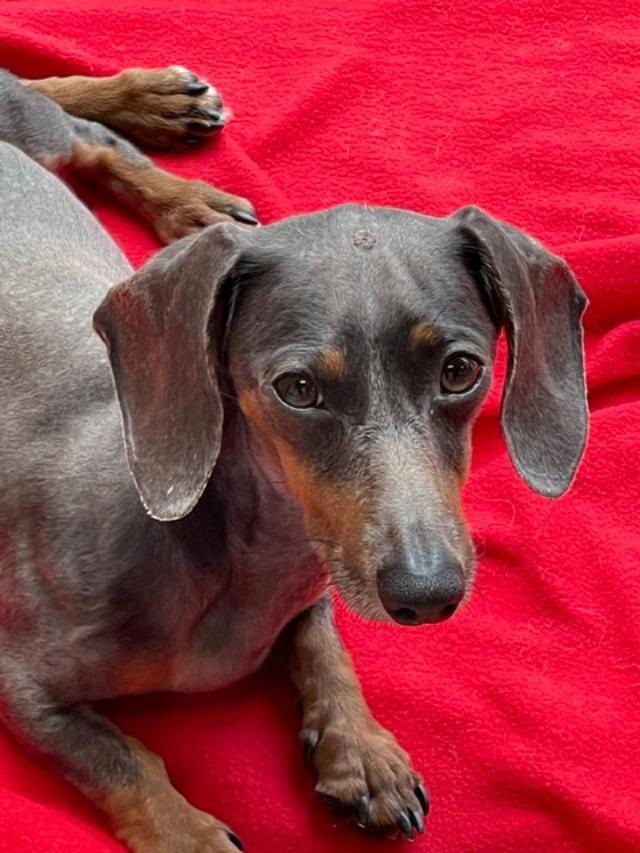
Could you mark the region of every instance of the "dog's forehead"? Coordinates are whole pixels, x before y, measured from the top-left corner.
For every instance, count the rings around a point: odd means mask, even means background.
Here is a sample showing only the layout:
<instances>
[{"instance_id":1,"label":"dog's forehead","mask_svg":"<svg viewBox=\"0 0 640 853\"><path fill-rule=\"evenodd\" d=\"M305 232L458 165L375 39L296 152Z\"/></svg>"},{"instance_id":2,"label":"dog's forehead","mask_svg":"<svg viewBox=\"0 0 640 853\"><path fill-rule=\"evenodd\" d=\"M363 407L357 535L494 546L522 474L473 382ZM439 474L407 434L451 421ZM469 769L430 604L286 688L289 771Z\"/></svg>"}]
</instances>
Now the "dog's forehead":
<instances>
[{"instance_id":1,"label":"dog's forehead","mask_svg":"<svg viewBox=\"0 0 640 853\"><path fill-rule=\"evenodd\" d=\"M347 204L324 211L290 218L255 232L261 243L278 247L284 257L302 263L321 260L326 264L361 266L368 261L373 263L394 257L427 261L434 250L443 249L449 241L451 230L448 220L425 216L404 210Z\"/></svg>"},{"instance_id":2,"label":"dog's forehead","mask_svg":"<svg viewBox=\"0 0 640 853\"><path fill-rule=\"evenodd\" d=\"M390 208L379 208L348 204L317 213L293 217L254 232L255 246L273 261L274 272L270 284L285 299L288 293L294 303L300 295L305 301L299 304L301 310L312 301L323 299L345 309L357 305L361 309L391 300L446 296L456 284L464 289L465 284L473 285L461 259L459 236L450 221Z\"/></svg>"},{"instance_id":3,"label":"dog's forehead","mask_svg":"<svg viewBox=\"0 0 640 853\"><path fill-rule=\"evenodd\" d=\"M345 205L327 211L295 217L255 231L251 235L257 281L248 284L245 303L251 307L244 317L257 344L265 348L286 341L323 345L348 336L355 325L366 334L376 335L411 322L429 321L437 317L446 322L472 323L483 310L478 290L462 261L458 236L449 221L393 209Z\"/></svg>"}]
</instances>

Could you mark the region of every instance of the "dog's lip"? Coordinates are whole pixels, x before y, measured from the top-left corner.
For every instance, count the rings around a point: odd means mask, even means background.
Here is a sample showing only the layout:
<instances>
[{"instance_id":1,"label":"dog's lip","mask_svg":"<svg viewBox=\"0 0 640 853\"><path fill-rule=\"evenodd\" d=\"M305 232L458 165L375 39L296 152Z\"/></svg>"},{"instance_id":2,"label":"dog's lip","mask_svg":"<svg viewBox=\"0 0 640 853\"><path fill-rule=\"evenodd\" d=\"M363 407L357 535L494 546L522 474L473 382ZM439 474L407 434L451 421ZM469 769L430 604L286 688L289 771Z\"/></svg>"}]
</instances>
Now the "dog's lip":
<instances>
[{"instance_id":1,"label":"dog's lip","mask_svg":"<svg viewBox=\"0 0 640 853\"><path fill-rule=\"evenodd\" d=\"M369 622L382 622L391 623L392 619L383 606L376 589L362 582L362 578L350 572L342 561L337 566L335 562L329 567L323 559L323 562L331 580L331 585L338 590L341 598L349 610L353 612L356 616Z\"/></svg>"}]
</instances>

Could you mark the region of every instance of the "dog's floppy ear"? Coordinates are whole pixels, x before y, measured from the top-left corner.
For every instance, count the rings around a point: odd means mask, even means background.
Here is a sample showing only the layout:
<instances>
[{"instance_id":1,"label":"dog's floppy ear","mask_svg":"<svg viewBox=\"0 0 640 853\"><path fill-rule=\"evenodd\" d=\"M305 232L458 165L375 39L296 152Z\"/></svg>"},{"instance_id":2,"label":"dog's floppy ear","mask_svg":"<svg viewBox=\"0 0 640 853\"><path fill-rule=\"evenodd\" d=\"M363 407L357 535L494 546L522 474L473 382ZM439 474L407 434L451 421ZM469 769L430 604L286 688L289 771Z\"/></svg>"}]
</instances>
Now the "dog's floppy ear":
<instances>
[{"instance_id":1,"label":"dog's floppy ear","mask_svg":"<svg viewBox=\"0 0 640 853\"><path fill-rule=\"evenodd\" d=\"M112 288L94 315L94 327L107 345L114 381L121 410L128 463L142 501L149 515L164 522L178 519L191 512L205 488L220 450L223 410L216 373L216 349L210 338L221 284L239 256L240 227L220 223L168 247L127 280Z\"/></svg>"},{"instance_id":2,"label":"dog's floppy ear","mask_svg":"<svg viewBox=\"0 0 640 853\"><path fill-rule=\"evenodd\" d=\"M581 318L588 300L567 265L526 234L493 218L475 206L457 211L451 218L458 235L463 260L480 286L497 323L505 328L509 348L508 371L502 399L501 417L502 427L511 458L520 475L536 491L551 498L561 496L571 484L584 450L587 430L587 412Z\"/></svg>"}]
</instances>

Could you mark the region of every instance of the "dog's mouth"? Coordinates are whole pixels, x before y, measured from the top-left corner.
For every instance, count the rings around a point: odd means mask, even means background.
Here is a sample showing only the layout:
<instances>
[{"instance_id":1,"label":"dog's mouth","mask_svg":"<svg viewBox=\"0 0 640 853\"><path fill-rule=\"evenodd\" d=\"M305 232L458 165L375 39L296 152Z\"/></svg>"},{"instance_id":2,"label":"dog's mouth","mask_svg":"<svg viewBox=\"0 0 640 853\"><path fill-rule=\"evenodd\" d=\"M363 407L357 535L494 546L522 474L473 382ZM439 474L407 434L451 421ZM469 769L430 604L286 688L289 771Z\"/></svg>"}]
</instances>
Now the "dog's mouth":
<instances>
[{"instance_id":1,"label":"dog's mouth","mask_svg":"<svg viewBox=\"0 0 640 853\"><path fill-rule=\"evenodd\" d=\"M358 574L355 575L344 565L331 567L331 577L342 598L348 607L359 616L367 621L380 622L387 622L394 621L392 617L385 609L376 587L374 573L373 580L369 581Z\"/></svg>"},{"instance_id":2,"label":"dog's mouth","mask_svg":"<svg viewBox=\"0 0 640 853\"><path fill-rule=\"evenodd\" d=\"M311 538L314 552L327 570L330 585L337 590L341 597L350 609L360 616L370 621L388 621L390 616L385 612L375 587L375 574L363 569L356 570L346 559L343 547L335 541L331 541L325 538ZM373 582L367 581L370 576L374 578Z\"/></svg>"}]
</instances>

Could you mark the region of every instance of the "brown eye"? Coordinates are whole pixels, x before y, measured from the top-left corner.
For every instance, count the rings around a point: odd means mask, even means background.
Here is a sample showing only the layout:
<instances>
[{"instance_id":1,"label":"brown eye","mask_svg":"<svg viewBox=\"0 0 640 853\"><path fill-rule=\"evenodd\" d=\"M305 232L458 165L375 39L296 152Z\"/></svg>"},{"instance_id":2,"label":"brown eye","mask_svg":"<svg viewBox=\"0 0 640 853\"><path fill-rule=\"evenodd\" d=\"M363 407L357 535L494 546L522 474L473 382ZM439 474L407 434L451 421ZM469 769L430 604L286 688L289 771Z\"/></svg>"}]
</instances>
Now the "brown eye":
<instances>
[{"instance_id":1,"label":"brown eye","mask_svg":"<svg viewBox=\"0 0 640 853\"><path fill-rule=\"evenodd\" d=\"M287 373L277 378L273 383L277 394L284 403L294 408L304 409L314 407L318 405L320 401L320 396L316 385L313 380L304 374L292 373Z\"/></svg>"},{"instance_id":2,"label":"brown eye","mask_svg":"<svg viewBox=\"0 0 640 853\"><path fill-rule=\"evenodd\" d=\"M442 391L446 394L462 394L472 389L478 382L482 373L482 365L474 358L470 356L461 354L449 357L445 363L442 373L441 380L441 385Z\"/></svg>"}]
</instances>

